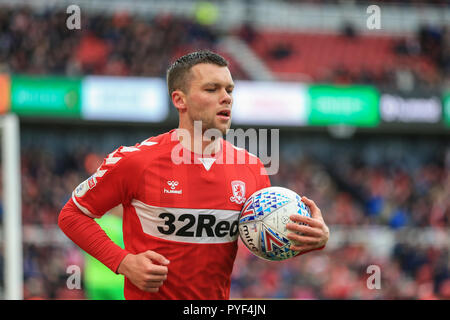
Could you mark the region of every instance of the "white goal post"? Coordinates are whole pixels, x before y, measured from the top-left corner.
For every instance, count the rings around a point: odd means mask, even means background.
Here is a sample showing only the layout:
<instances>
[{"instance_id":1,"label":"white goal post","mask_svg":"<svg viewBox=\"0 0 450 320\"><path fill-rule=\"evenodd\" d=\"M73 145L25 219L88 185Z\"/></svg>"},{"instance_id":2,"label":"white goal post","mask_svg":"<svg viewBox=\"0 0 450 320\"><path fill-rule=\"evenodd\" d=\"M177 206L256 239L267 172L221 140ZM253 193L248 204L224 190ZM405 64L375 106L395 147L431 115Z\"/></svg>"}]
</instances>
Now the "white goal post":
<instances>
[{"instance_id":1,"label":"white goal post","mask_svg":"<svg viewBox=\"0 0 450 320\"><path fill-rule=\"evenodd\" d=\"M4 262L4 298L10 300L19 300L23 299L23 259L22 236L21 189L20 158L20 135L19 120L16 114L7 114L0 117L1 152L2 156L3 195L3 230Z\"/></svg>"}]
</instances>

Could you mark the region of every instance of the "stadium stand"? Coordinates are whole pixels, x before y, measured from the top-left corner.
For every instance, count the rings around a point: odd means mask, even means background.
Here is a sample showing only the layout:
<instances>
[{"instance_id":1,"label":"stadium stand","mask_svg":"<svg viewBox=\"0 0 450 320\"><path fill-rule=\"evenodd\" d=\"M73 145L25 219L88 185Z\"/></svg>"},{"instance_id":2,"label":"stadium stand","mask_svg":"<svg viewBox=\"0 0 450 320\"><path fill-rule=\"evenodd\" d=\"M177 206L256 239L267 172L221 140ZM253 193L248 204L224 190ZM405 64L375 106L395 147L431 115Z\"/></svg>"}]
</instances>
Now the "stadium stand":
<instances>
[{"instance_id":1,"label":"stadium stand","mask_svg":"<svg viewBox=\"0 0 450 320\"><path fill-rule=\"evenodd\" d=\"M163 76L167 66L173 58L193 47L204 47L215 48L216 35L213 30L194 21L168 15L161 16L154 19L141 19L119 12L111 16L93 15L87 16L83 21L83 31L75 34L66 28L57 27L65 24L67 14L63 11L37 13L26 7L5 9L0 12L0 70L4 72L35 74L49 74L83 75L88 74L126 76ZM232 70L239 77L242 73L236 63Z\"/></svg>"},{"instance_id":2,"label":"stadium stand","mask_svg":"<svg viewBox=\"0 0 450 320\"><path fill-rule=\"evenodd\" d=\"M283 151L279 173L271 177L272 184L284 186L315 199L324 212L333 232L337 226L359 228L384 226L394 231L407 228L427 227L444 230L450 226L450 204L447 198L447 191L450 187L450 147L446 141L434 143L425 138L418 142L413 139L392 139L386 142L383 138L362 138L351 143L299 134L295 140L282 138ZM254 257L244 246L240 248L233 275L232 298L356 299L448 299L450 278L449 248L436 245L416 245L400 242L395 242L386 254L376 254L365 244L349 242L345 245L333 247L321 252L278 263L275 269L272 264ZM24 129L22 159L23 185L23 222L25 226L39 226L49 232L54 229L59 211L79 182L90 176L107 153L96 153L94 144L86 145L84 149L73 149L67 136L77 130L72 128L69 132L40 137L32 130ZM54 244L28 242L24 245L26 298L59 299L85 298L83 290L68 290L66 286L67 275L65 271L68 265L83 265L83 257L76 247L63 242ZM383 290L369 290L366 285L368 275L364 269L369 265L378 265L383 271ZM133 141L133 134L123 135L107 131L103 134L94 134L98 141L110 136L118 145ZM330 163L328 154L343 154ZM411 157L413 149L422 151ZM399 144L404 149L399 153ZM86 133L86 138L94 136ZM137 142L142 136L134 138Z\"/></svg>"},{"instance_id":3,"label":"stadium stand","mask_svg":"<svg viewBox=\"0 0 450 320\"><path fill-rule=\"evenodd\" d=\"M448 141L430 137L405 139L401 137L378 138L363 136L359 140L343 141L297 133L282 139L283 151L279 173L271 178L272 184L288 187L315 200L324 213L332 233L340 228L385 227L393 235L396 231L424 228L437 232L450 228L450 203L447 196L450 185L450 146ZM120 12L106 16L90 13L84 16L82 32L71 33L57 26L65 23L66 15L64 11L35 12L30 7L1 7L0 14L0 72L25 74L163 76L168 63L175 57L194 48L207 47L220 52L231 61L231 71L235 79L250 79L249 75L233 56L219 49L218 40L223 35L217 30L184 17L166 15L145 19ZM349 241L310 255L278 263L277 268L255 257L244 248L239 250L232 278L231 298L357 299L450 299L450 259L448 246L403 242L394 240L383 254L377 254L367 244ZM346 84L353 83L368 83L391 88L399 88L399 72L407 72L414 80L414 87L429 88L444 86L450 79L450 32L448 28L418 27L416 34L406 36L392 35L369 36L356 33L350 27L339 33L286 32L256 30L250 24L229 33L237 35L251 47L279 79ZM141 134L126 134L107 131L86 133L84 141L109 141L101 145L103 150L88 144L81 145L67 138L73 130L63 134L56 129L51 135L25 124L22 133L22 219L24 226L24 299L86 299L84 290L69 290L66 285L67 276L66 269L68 265L84 265L83 255L75 246L57 237L51 238L56 227L58 213L77 185L93 173L103 158L118 145L131 145L148 137ZM383 271L383 290L369 290L366 285L368 265L379 265ZM433 4L445 6L449 3L444 0L433 0ZM3 275L3 256L0 254L0 275ZM310 0L312 4L340 2ZM417 1L400 1L409 5Z\"/></svg>"},{"instance_id":4,"label":"stadium stand","mask_svg":"<svg viewBox=\"0 0 450 320\"><path fill-rule=\"evenodd\" d=\"M92 15L84 19L82 32L75 33L56 26L65 24L66 15L64 11L36 13L25 7L2 10L0 14L0 71L33 74L59 74L76 75L91 74L112 75L163 76L167 65L176 56L193 48L207 47L215 49L231 60L231 70L237 80L249 78L233 57L217 47L218 31L213 28L182 17L166 15L150 19L143 19L120 12L110 16ZM428 88L437 86L448 81L450 72L449 61L450 33L448 28L421 27L413 35L361 35L350 26L337 33L285 32L271 30L255 31L249 24L234 32L245 40L278 77L285 80L301 79L313 82L349 83L368 83L396 88L398 73L407 72L413 77L416 86Z\"/></svg>"},{"instance_id":5,"label":"stadium stand","mask_svg":"<svg viewBox=\"0 0 450 320\"><path fill-rule=\"evenodd\" d=\"M405 42L420 48L416 37L408 38L392 36L373 36L355 35L350 31L340 34L288 33L278 31L272 32L266 31L260 33L257 40L252 42L252 47L279 78L288 80L303 79L309 79L314 82L322 82L346 84L353 83L368 83L395 87L396 83L390 83L389 73L395 73L397 69L405 68L418 77L419 82L426 86L435 86L437 81L441 81L438 77L438 64L427 55L419 51L415 53L403 52L400 48L401 44Z\"/></svg>"}]
</instances>

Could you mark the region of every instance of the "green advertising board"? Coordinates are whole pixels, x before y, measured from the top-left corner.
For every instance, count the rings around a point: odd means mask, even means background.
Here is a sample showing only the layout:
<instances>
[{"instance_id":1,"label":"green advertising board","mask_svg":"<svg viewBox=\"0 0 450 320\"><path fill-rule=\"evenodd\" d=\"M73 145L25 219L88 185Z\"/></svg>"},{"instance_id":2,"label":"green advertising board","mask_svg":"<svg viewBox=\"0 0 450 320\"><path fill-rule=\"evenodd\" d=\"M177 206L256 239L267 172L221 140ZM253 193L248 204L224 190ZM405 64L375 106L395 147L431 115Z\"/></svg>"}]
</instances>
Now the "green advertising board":
<instances>
[{"instance_id":1,"label":"green advertising board","mask_svg":"<svg viewBox=\"0 0 450 320\"><path fill-rule=\"evenodd\" d=\"M343 86L321 85L311 85L308 90L308 101L307 103L309 111L308 124L314 126L345 125L365 127L374 127L378 125L380 121L378 106L379 104L379 93L375 87L367 86Z\"/></svg>"},{"instance_id":2,"label":"green advertising board","mask_svg":"<svg viewBox=\"0 0 450 320\"><path fill-rule=\"evenodd\" d=\"M81 101L81 79L76 78L56 77L42 77L20 76L11 76L11 110L19 115L40 116L63 117L80 117Z\"/></svg>"},{"instance_id":3,"label":"green advertising board","mask_svg":"<svg viewBox=\"0 0 450 320\"><path fill-rule=\"evenodd\" d=\"M450 92L446 92L443 96L443 115L444 123L448 126L450 126Z\"/></svg>"}]
</instances>

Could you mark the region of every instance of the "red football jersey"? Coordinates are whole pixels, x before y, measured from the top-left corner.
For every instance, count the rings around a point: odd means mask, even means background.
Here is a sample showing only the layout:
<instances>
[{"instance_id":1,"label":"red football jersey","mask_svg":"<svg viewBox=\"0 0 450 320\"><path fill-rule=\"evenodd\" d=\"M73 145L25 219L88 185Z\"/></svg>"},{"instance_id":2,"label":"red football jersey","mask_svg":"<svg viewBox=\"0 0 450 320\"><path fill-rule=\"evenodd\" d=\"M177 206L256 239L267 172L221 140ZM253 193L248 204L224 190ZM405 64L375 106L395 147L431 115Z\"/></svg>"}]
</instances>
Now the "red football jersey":
<instances>
[{"instance_id":1,"label":"red football jersey","mask_svg":"<svg viewBox=\"0 0 450 320\"><path fill-rule=\"evenodd\" d=\"M125 248L128 252L135 254L150 250L160 253L170 261L167 279L156 294L142 291L125 279L125 299L228 299L233 265L237 253L238 223L239 213L246 199L257 190L270 186L270 182L263 165L259 159L245 150L237 147L222 139L220 151L212 156L204 158L182 147L177 138L176 129L148 139L132 147L120 147L106 157L95 174L78 186L72 195L72 199L79 209L91 217L98 218L117 205L123 204L123 233Z\"/></svg>"}]
</instances>

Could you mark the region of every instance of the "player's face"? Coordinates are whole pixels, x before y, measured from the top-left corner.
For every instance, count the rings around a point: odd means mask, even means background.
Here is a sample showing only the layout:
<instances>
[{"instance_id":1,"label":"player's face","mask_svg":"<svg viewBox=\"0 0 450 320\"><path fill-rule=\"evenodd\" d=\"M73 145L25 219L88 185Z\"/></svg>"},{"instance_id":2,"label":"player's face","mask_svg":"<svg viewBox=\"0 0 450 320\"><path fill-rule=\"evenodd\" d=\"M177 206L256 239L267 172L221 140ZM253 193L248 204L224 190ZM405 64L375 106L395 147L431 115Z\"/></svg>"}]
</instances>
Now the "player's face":
<instances>
[{"instance_id":1,"label":"player's face","mask_svg":"<svg viewBox=\"0 0 450 320\"><path fill-rule=\"evenodd\" d=\"M191 68L190 73L190 81L186 96L187 112L192 124L196 121L202 121L202 129L207 130L213 128L220 130L224 135L231 125L232 93L234 85L229 69L225 67L218 66L213 64L201 63Z\"/></svg>"}]
</instances>

